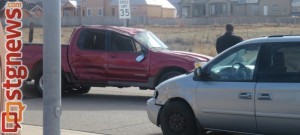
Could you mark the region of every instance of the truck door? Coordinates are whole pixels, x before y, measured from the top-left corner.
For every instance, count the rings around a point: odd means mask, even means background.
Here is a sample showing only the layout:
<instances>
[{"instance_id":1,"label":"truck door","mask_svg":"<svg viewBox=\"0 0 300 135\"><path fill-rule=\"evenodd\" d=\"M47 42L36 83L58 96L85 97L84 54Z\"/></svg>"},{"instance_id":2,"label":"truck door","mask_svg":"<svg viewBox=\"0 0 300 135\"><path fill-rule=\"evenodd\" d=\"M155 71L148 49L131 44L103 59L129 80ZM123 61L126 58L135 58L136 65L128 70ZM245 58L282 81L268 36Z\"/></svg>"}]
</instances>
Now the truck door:
<instances>
[{"instance_id":1,"label":"truck door","mask_svg":"<svg viewBox=\"0 0 300 135\"><path fill-rule=\"evenodd\" d=\"M107 65L107 46L106 48L107 40L107 32L103 30L87 29L83 29L80 33L77 42L74 43L72 47L71 54L72 55L70 64L75 73L75 77L80 81L101 82L106 82L107 80L107 75L106 71Z\"/></svg>"},{"instance_id":2,"label":"truck door","mask_svg":"<svg viewBox=\"0 0 300 135\"><path fill-rule=\"evenodd\" d=\"M113 32L111 33L110 44L110 49L108 57L108 77L110 81L121 81L142 82L146 82L148 78L149 70L149 64L150 58L146 54L145 57L142 61L138 62L136 60L137 57L142 54L142 46L137 42L130 37L126 36Z\"/></svg>"}]
</instances>

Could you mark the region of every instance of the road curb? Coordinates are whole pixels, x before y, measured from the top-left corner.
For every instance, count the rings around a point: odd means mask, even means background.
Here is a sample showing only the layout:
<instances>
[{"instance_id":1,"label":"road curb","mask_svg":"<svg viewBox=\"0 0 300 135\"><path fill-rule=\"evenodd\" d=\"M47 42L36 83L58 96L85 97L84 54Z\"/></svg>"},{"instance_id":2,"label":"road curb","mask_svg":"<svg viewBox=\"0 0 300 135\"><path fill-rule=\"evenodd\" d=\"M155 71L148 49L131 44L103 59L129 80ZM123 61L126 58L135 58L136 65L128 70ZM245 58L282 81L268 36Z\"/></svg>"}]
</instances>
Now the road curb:
<instances>
[{"instance_id":1,"label":"road curb","mask_svg":"<svg viewBox=\"0 0 300 135\"><path fill-rule=\"evenodd\" d=\"M21 135L42 135L43 133L43 127L39 126L29 125L25 125L23 124L22 126ZM71 130L61 129L61 135L103 135L101 134L92 133L77 131Z\"/></svg>"}]
</instances>

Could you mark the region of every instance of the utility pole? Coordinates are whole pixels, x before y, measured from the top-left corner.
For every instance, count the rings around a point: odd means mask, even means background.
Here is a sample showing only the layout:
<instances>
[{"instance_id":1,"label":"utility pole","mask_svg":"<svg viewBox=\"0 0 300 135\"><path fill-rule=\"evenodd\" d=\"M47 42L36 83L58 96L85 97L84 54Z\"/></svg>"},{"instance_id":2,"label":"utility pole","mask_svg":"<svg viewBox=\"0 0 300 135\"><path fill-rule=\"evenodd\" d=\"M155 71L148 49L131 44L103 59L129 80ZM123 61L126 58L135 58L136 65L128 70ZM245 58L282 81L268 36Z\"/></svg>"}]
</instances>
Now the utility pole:
<instances>
[{"instance_id":1,"label":"utility pole","mask_svg":"<svg viewBox=\"0 0 300 135\"><path fill-rule=\"evenodd\" d=\"M60 123L61 111L61 55L61 0L43 0L44 10L44 22L43 27L44 35L43 58L43 76L42 76L44 88L43 93L43 135L61 135L61 121Z\"/></svg>"}]
</instances>

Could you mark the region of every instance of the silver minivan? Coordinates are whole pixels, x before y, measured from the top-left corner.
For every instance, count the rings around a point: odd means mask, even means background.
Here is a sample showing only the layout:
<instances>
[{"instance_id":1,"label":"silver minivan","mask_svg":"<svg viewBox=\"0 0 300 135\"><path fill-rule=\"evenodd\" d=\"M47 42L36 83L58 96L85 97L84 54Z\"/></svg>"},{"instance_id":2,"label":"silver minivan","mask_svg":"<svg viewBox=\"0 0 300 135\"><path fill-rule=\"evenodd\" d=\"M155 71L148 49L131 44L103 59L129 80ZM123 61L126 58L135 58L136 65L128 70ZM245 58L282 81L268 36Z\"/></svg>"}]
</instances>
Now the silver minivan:
<instances>
[{"instance_id":1,"label":"silver minivan","mask_svg":"<svg viewBox=\"0 0 300 135\"><path fill-rule=\"evenodd\" d=\"M221 131L252 134L285 135L300 135L300 36L277 36L279 35L248 40L240 43L228 49L206 64L199 67L193 72L169 79L157 86L152 98L147 101L147 110L148 116L151 122L160 127L165 135L186 135L203 134L208 131Z\"/></svg>"}]
</instances>

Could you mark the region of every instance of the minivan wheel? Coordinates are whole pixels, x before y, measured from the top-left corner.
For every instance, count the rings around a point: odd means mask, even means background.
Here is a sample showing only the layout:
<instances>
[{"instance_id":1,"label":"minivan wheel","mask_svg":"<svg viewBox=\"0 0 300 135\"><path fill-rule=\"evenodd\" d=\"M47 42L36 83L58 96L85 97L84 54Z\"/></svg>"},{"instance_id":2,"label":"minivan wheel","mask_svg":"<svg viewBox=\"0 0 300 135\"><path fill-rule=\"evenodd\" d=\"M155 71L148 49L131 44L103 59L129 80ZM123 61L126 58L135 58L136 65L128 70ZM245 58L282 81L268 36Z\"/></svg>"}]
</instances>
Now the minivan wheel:
<instances>
[{"instance_id":1,"label":"minivan wheel","mask_svg":"<svg viewBox=\"0 0 300 135\"><path fill-rule=\"evenodd\" d=\"M168 103L163 109L160 116L161 129L162 129L164 135L196 135L197 131L196 130L196 122L194 114L190 107L185 103L184 102L176 101L174 102Z\"/></svg>"}]
</instances>

